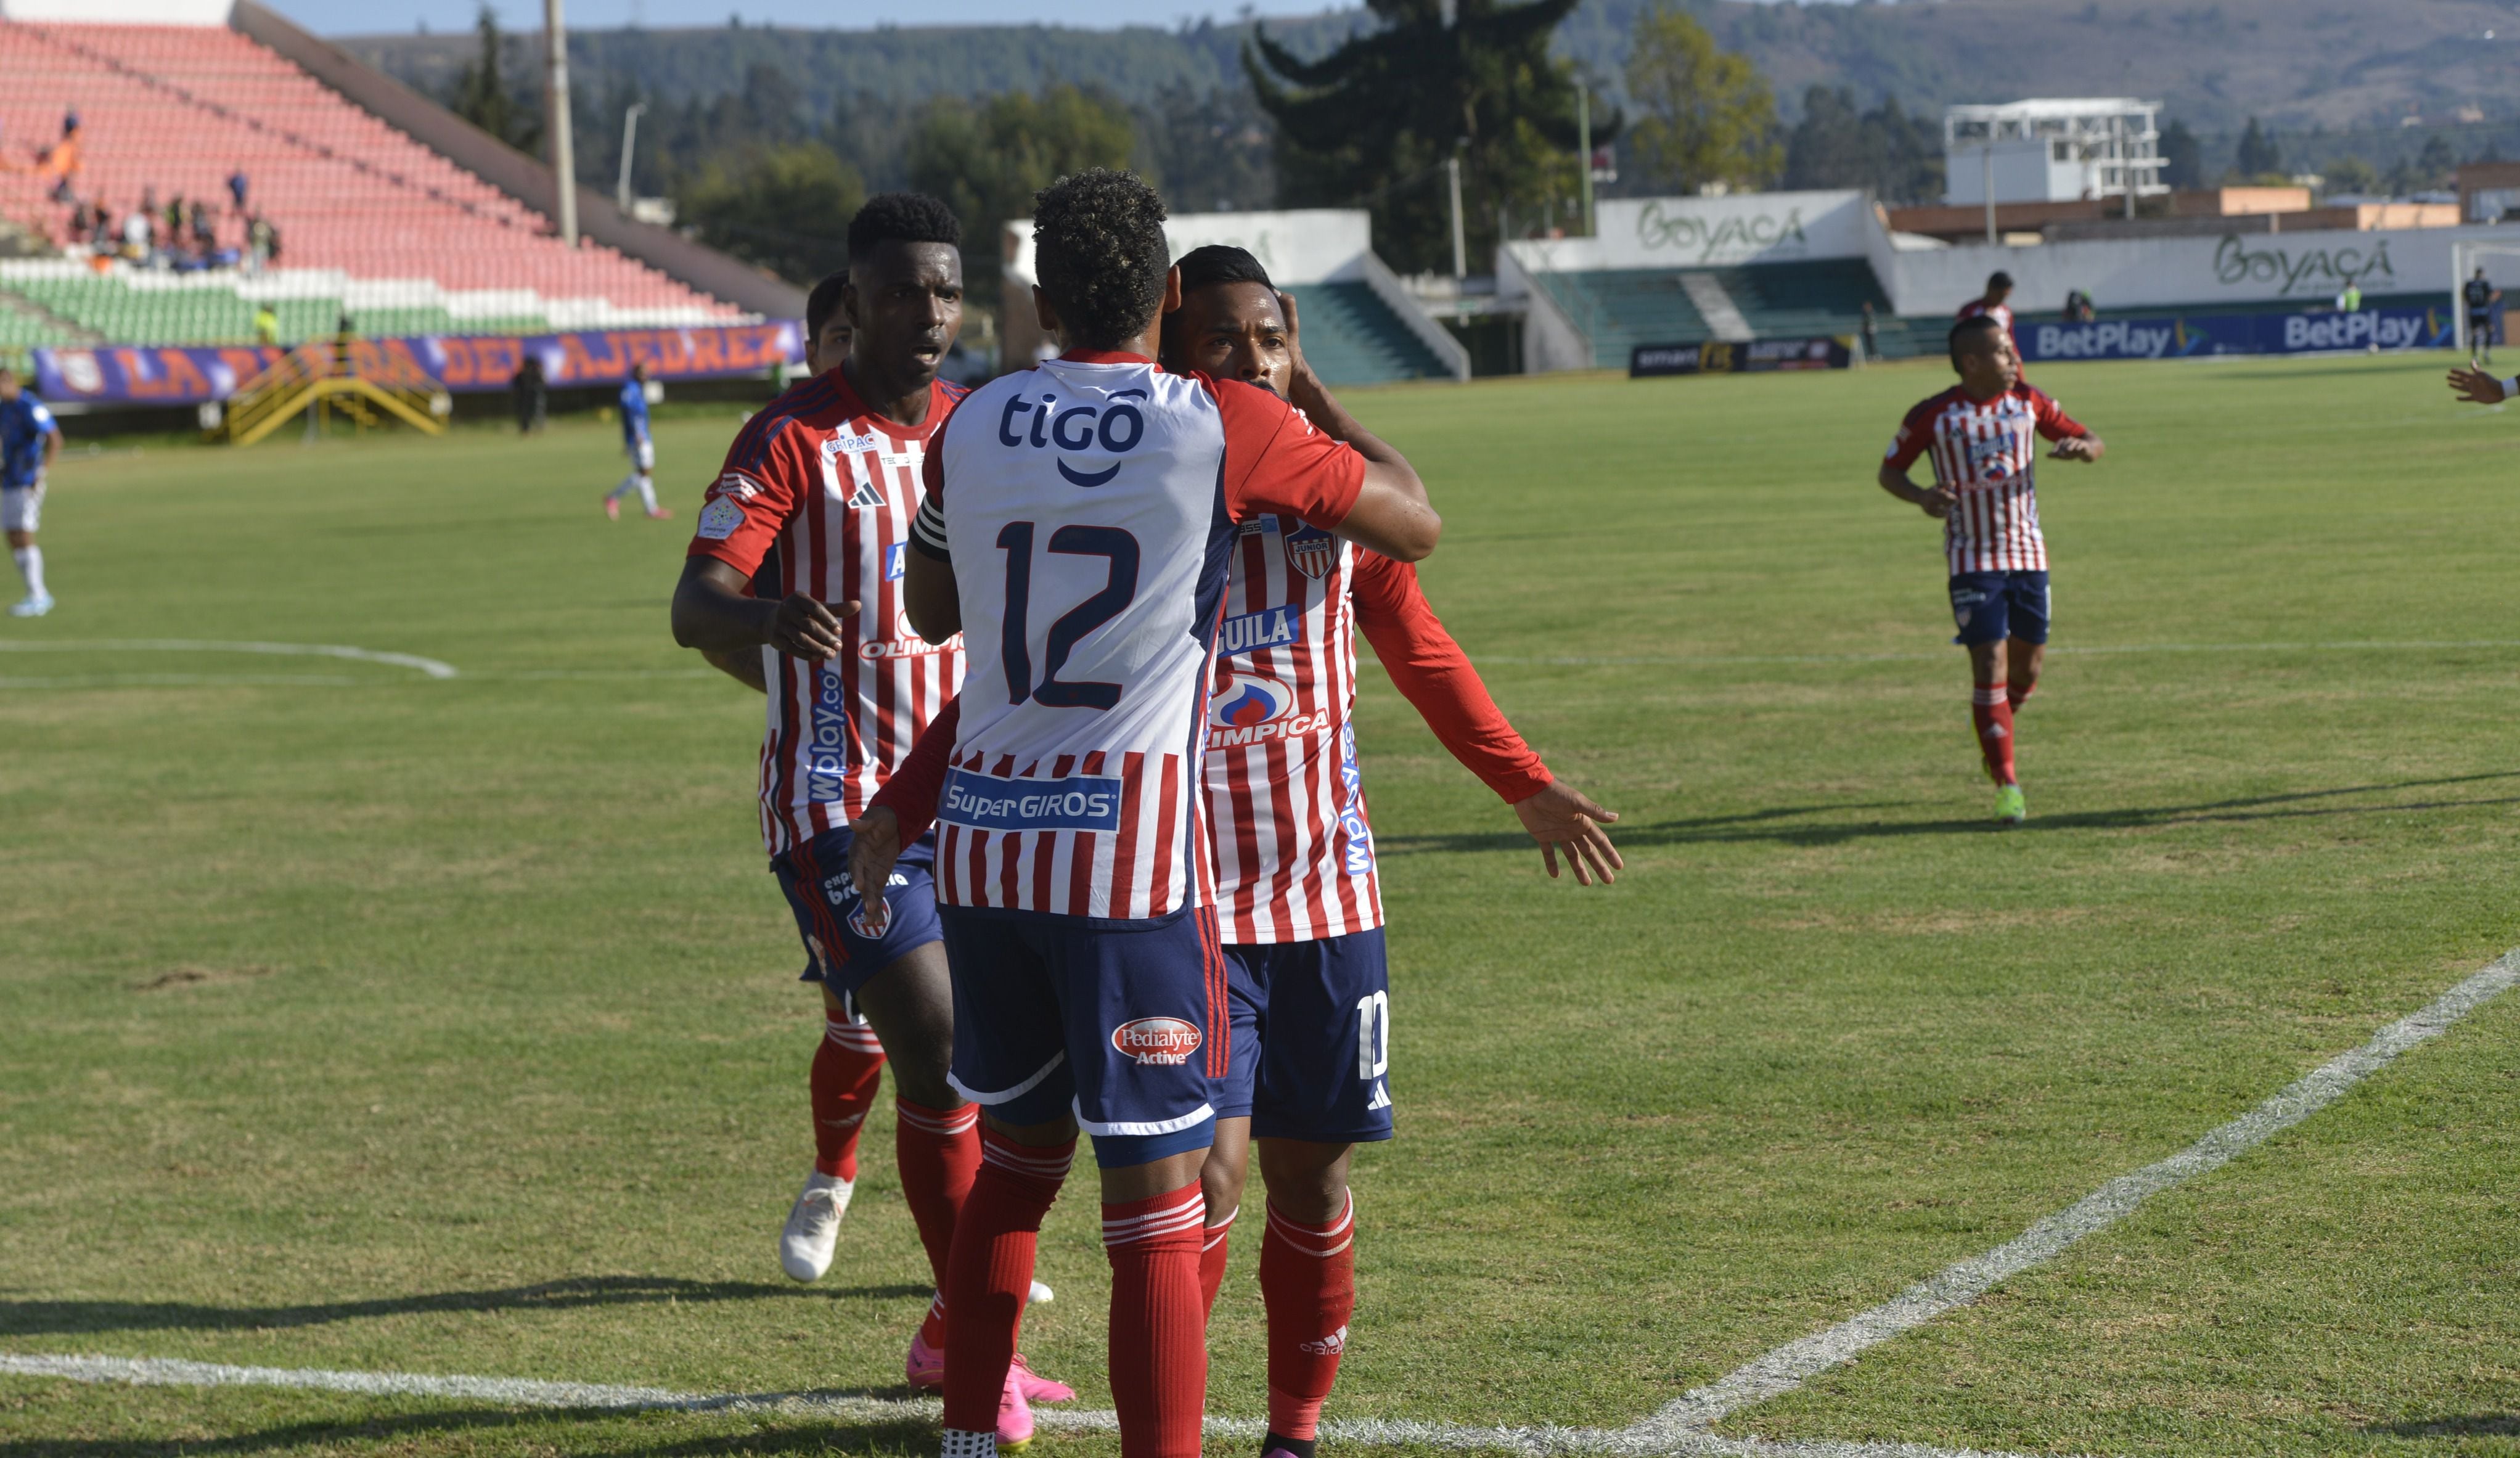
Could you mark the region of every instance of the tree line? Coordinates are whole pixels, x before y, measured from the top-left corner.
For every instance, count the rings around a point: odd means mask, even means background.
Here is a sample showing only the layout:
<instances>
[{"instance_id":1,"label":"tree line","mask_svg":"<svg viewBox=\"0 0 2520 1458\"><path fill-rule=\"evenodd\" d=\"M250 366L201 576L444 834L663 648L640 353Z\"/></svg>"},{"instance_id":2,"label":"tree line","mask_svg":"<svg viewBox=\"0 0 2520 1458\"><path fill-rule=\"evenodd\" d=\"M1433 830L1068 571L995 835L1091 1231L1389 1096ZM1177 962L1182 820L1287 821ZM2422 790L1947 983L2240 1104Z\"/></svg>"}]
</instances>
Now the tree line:
<instances>
[{"instance_id":1,"label":"tree line","mask_svg":"<svg viewBox=\"0 0 2520 1458\"><path fill-rule=\"evenodd\" d=\"M966 270L980 299L994 299L1003 222L1029 213L1031 193L1060 173L1091 165L1132 166L1165 190L1184 212L1313 205L1371 209L1377 251L1401 271L1448 271L1452 256L1452 186L1458 170L1465 250L1478 272L1499 240L1580 231L1580 115L1589 112L1592 143L1615 158L1614 194L1862 187L1892 205L1939 202L1945 181L1940 120L1887 96L1815 84L1788 124L1768 80L1744 54L1724 49L1681 0L1648 0L1634 12L1619 71L1608 75L1552 48L1579 0L1367 0L1365 17L1331 32L1320 22L1253 23L1234 37L1199 26L1202 44L1235 46L1239 77L1176 67L1154 87L1125 98L1107 81L1058 81L976 96L934 91L910 100L868 84L808 94L774 46L753 47L741 85L713 94L655 95L629 68L581 64L573 107L581 179L600 188L616 173L624 111L643 104L632 176L640 194L671 197L684 223L705 242L801 284L840 266L844 222L869 193L907 186L944 197L967 220ZM2325 147L2324 133L2283 140L2253 118L2228 151L2173 120L2161 138L2173 186L2278 178L2289 156L2319 157L2335 190L2410 192L2439 184L2458 157L2437 133L2424 147L2399 137L2385 168ZM543 127L535 46L501 32L486 7L477 23L474 53L442 91L452 109L520 149L538 149ZM832 44L832 33L799 33L800 53Z\"/></svg>"}]
</instances>

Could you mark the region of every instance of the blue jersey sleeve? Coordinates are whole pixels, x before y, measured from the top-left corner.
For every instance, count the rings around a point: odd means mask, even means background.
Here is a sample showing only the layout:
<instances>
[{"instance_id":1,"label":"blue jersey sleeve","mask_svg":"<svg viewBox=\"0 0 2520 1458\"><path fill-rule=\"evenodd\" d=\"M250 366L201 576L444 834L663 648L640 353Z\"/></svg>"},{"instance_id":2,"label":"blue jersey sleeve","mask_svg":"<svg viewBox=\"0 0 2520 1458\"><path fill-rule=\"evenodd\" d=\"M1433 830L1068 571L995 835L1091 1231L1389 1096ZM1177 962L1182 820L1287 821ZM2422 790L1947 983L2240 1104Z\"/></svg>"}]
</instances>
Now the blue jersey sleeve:
<instances>
[{"instance_id":1,"label":"blue jersey sleeve","mask_svg":"<svg viewBox=\"0 0 2520 1458\"><path fill-rule=\"evenodd\" d=\"M625 438L636 441L647 436L649 426L649 409L642 382L635 380L625 381L620 396L623 428Z\"/></svg>"}]
</instances>

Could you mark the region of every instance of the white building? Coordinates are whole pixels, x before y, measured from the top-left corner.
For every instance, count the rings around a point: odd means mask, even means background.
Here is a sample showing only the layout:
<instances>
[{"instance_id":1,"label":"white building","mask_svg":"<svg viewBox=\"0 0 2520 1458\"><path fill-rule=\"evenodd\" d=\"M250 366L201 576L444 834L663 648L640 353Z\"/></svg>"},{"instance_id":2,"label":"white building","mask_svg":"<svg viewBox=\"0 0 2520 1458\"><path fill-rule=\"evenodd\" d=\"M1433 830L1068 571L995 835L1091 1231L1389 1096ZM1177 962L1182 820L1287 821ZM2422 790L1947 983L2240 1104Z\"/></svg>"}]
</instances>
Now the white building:
<instances>
[{"instance_id":1,"label":"white building","mask_svg":"<svg viewBox=\"0 0 2520 1458\"><path fill-rule=\"evenodd\" d=\"M1946 111L1947 205L1982 205L1992 196L1996 203L2055 202L2125 196L2131 184L2137 195L2163 193L2156 119L2161 103L2122 98L2098 99L2036 99L1996 106L1953 106Z\"/></svg>"}]
</instances>

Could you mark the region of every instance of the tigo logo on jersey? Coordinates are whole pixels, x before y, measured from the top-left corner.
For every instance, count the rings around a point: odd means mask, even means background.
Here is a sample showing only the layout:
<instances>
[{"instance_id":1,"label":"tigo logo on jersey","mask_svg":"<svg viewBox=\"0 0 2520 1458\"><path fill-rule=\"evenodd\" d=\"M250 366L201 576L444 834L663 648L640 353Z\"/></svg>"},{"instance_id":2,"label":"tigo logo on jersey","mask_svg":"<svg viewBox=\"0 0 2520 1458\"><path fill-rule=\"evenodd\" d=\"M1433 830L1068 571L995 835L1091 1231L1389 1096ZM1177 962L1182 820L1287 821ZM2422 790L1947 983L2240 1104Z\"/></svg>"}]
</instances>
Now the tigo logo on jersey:
<instances>
[{"instance_id":1,"label":"tigo logo on jersey","mask_svg":"<svg viewBox=\"0 0 2520 1458\"><path fill-rule=\"evenodd\" d=\"M1340 540L1325 529L1295 521L1293 529L1285 534L1284 545L1289 562L1308 577L1321 578L1331 569L1339 556Z\"/></svg>"},{"instance_id":2,"label":"tigo logo on jersey","mask_svg":"<svg viewBox=\"0 0 2520 1458\"><path fill-rule=\"evenodd\" d=\"M1109 404L1076 403L1061 407L1059 395L1044 392L1037 401L1018 394L1010 396L999 423L998 439L1006 447L1055 448L1064 453L1098 450L1096 454L1119 456L1129 453L1145 438L1145 415L1129 397L1144 398L1144 390L1119 391ZM1120 461L1099 470L1081 470L1062 458L1056 463L1059 474L1072 484L1085 488L1099 487L1117 477ZM1029 429L1019 423L1029 416Z\"/></svg>"},{"instance_id":3,"label":"tigo logo on jersey","mask_svg":"<svg viewBox=\"0 0 2520 1458\"><path fill-rule=\"evenodd\" d=\"M1282 605L1253 613L1226 618L1221 625L1218 646L1220 656L1231 656L1292 644L1300 640L1301 613L1293 605Z\"/></svg>"},{"instance_id":4,"label":"tigo logo on jersey","mask_svg":"<svg viewBox=\"0 0 2520 1458\"><path fill-rule=\"evenodd\" d=\"M1077 776L1063 779L1022 779L995 777L958 768L949 775L938 812L938 820L989 831L1118 831L1124 782L1114 778Z\"/></svg>"},{"instance_id":5,"label":"tigo logo on jersey","mask_svg":"<svg viewBox=\"0 0 2520 1458\"><path fill-rule=\"evenodd\" d=\"M1136 1019L1118 1025L1111 1034L1111 1043L1116 1051L1132 1058L1140 1065L1181 1066L1202 1045L1202 1034L1196 1025L1185 1020L1165 1017Z\"/></svg>"}]
</instances>

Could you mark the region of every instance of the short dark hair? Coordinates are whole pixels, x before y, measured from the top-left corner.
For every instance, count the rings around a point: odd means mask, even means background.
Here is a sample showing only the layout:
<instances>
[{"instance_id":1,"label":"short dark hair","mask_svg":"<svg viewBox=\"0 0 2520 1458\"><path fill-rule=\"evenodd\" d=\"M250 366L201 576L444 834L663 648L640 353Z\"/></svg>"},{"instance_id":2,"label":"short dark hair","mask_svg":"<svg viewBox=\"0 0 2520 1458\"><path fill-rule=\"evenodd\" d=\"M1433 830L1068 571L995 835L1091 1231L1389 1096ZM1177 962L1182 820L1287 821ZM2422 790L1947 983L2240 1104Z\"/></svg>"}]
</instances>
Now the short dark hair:
<instances>
[{"instance_id":1,"label":"short dark hair","mask_svg":"<svg viewBox=\"0 0 2520 1458\"><path fill-rule=\"evenodd\" d=\"M962 223L947 204L929 195L895 191L871 197L850 220L846 238L848 256L852 266L869 257L878 247L886 242L934 243L960 248L964 234Z\"/></svg>"},{"instance_id":2,"label":"short dark hair","mask_svg":"<svg viewBox=\"0 0 2520 1458\"><path fill-rule=\"evenodd\" d=\"M806 337L810 341L819 339L826 324L840 309L840 296L849 279L848 271L844 269L826 276L815 285L808 296L805 312Z\"/></svg>"},{"instance_id":3,"label":"short dark hair","mask_svg":"<svg viewBox=\"0 0 2520 1458\"><path fill-rule=\"evenodd\" d=\"M1036 274L1072 345L1093 349L1113 349L1141 335L1161 308L1171 256L1162 226L1168 214L1159 194L1134 174L1106 168L1092 168L1058 179L1035 195Z\"/></svg>"},{"instance_id":4,"label":"short dark hair","mask_svg":"<svg viewBox=\"0 0 2520 1458\"><path fill-rule=\"evenodd\" d=\"M1217 284L1251 283L1274 290L1274 286L1264 266L1247 250L1230 245L1207 245L1184 254L1175 264L1181 271L1183 293Z\"/></svg>"},{"instance_id":5,"label":"short dark hair","mask_svg":"<svg viewBox=\"0 0 2520 1458\"><path fill-rule=\"evenodd\" d=\"M1956 369L1960 355L1962 339L1966 335L1977 333L2001 334L2002 327L2001 321L1991 314L1979 314L1960 320L1950 329L1946 345Z\"/></svg>"},{"instance_id":6,"label":"short dark hair","mask_svg":"<svg viewBox=\"0 0 2520 1458\"><path fill-rule=\"evenodd\" d=\"M2008 290L2014 287L2014 281L2008 272L1999 270L1990 275L1986 286L1988 290L2002 289Z\"/></svg>"}]
</instances>

